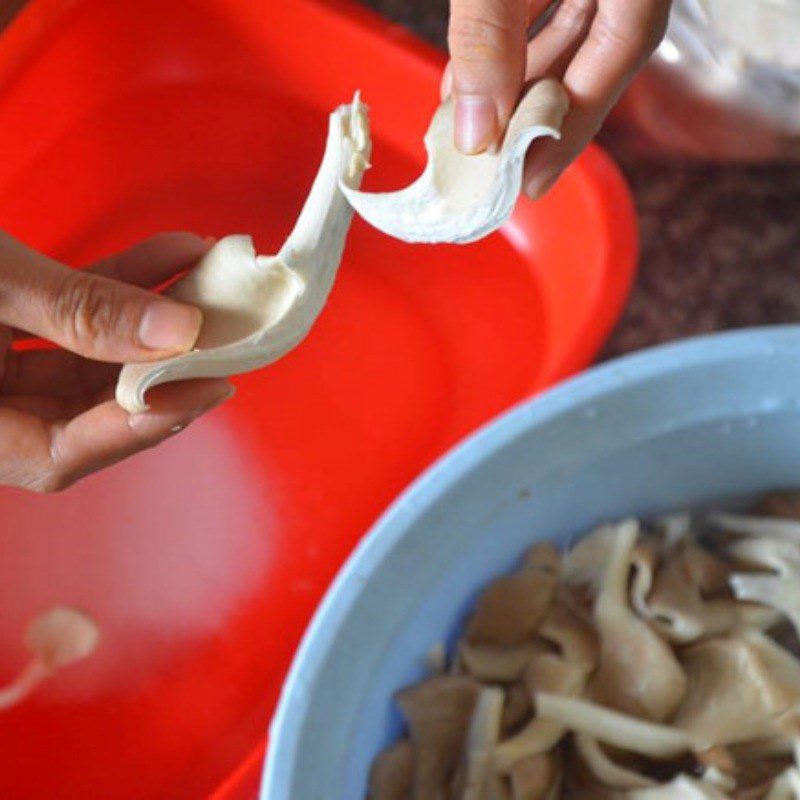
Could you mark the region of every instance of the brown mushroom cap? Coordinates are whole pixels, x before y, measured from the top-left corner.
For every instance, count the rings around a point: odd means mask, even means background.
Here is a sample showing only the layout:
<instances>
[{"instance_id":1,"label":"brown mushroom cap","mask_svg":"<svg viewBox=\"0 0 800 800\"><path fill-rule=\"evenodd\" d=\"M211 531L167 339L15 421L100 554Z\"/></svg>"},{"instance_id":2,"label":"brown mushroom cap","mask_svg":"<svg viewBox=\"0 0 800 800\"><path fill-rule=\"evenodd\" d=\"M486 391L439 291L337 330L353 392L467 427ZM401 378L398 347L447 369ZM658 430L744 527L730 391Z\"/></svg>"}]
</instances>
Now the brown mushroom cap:
<instances>
[{"instance_id":1,"label":"brown mushroom cap","mask_svg":"<svg viewBox=\"0 0 800 800\"><path fill-rule=\"evenodd\" d=\"M476 644L462 639L458 647L458 656L462 667L467 674L480 681L488 683L512 683L520 677L536 655L546 651L540 643L532 642L511 646Z\"/></svg>"},{"instance_id":2,"label":"brown mushroom cap","mask_svg":"<svg viewBox=\"0 0 800 800\"><path fill-rule=\"evenodd\" d=\"M375 758L370 775L369 790L369 800L405 800L409 798L413 783L414 769L413 747L407 739L402 739L395 744L384 750Z\"/></svg>"},{"instance_id":3,"label":"brown mushroom cap","mask_svg":"<svg viewBox=\"0 0 800 800\"><path fill-rule=\"evenodd\" d=\"M559 760L554 754L539 754L524 758L516 762L509 771L513 800L548 800L557 797L561 782L562 767Z\"/></svg>"},{"instance_id":4,"label":"brown mushroom cap","mask_svg":"<svg viewBox=\"0 0 800 800\"><path fill-rule=\"evenodd\" d=\"M548 568L526 565L510 575L500 577L490 584L478 599L474 613L467 625L466 638L469 642L506 646L516 646L530 641L547 613L554 598L558 582L558 576Z\"/></svg>"},{"instance_id":5,"label":"brown mushroom cap","mask_svg":"<svg viewBox=\"0 0 800 800\"><path fill-rule=\"evenodd\" d=\"M479 685L470 679L462 676L445 675L431 678L401 691L396 698L407 724L414 755L414 792L421 797L437 797L436 793L444 791L460 761L466 731L480 691Z\"/></svg>"}]
</instances>

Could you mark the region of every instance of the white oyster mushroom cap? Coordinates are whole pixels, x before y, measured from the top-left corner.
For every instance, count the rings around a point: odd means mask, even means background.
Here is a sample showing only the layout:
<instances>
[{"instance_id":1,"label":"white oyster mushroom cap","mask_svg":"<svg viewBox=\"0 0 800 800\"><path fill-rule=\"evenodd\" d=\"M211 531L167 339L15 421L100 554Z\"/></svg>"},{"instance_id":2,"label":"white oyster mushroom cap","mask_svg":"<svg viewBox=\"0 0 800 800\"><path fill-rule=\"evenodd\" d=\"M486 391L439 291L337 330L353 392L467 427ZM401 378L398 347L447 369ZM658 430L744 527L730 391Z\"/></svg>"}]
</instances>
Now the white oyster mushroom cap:
<instances>
[{"instance_id":1,"label":"white oyster mushroom cap","mask_svg":"<svg viewBox=\"0 0 800 800\"><path fill-rule=\"evenodd\" d=\"M498 147L477 155L463 155L454 145L454 105L452 100L445 101L435 113L424 140L428 158L427 166L421 176L407 188L395 192L379 193L363 192L343 181L342 189L353 207L367 222L388 235L409 242L435 243L439 242L466 243L480 239L501 227L511 214L521 189L524 160L527 149L534 140L541 137L559 138L561 125L569 105L568 96L558 81L548 78L534 83L517 106L502 142Z\"/></svg>"},{"instance_id":2,"label":"white oyster mushroom cap","mask_svg":"<svg viewBox=\"0 0 800 800\"><path fill-rule=\"evenodd\" d=\"M341 258L353 211L338 187L357 188L368 162L371 146L366 108L357 94L351 104L339 107L330 117L327 142L320 168L293 231L277 255L257 255L249 235L226 236L211 248L194 270L168 290L167 295L201 308L204 321L194 350L165 360L124 365L118 380L116 398L120 405L131 413L146 410L145 393L154 386L178 380L230 376L263 367L280 359L304 339L327 301Z\"/></svg>"}]
</instances>

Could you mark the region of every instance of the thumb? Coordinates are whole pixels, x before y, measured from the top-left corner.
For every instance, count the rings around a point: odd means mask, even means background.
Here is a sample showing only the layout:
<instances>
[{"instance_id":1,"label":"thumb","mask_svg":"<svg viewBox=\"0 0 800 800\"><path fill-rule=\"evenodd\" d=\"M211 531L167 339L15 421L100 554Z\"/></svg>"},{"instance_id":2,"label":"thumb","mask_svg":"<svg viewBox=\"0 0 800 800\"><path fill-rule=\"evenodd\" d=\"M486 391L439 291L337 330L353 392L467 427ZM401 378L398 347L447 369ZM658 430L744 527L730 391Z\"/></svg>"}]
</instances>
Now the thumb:
<instances>
[{"instance_id":1,"label":"thumb","mask_svg":"<svg viewBox=\"0 0 800 800\"><path fill-rule=\"evenodd\" d=\"M92 359L111 362L144 361L164 357L188 350L196 342L202 320L201 312L197 308L179 303L125 283L69 268L26 247L6 234L0 233L0 322L47 339L71 351Z\"/></svg>"},{"instance_id":2,"label":"thumb","mask_svg":"<svg viewBox=\"0 0 800 800\"><path fill-rule=\"evenodd\" d=\"M504 129L516 104L523 81L525 68L528 0L452 0L448 36L452 67L452 86L455 103L456 146L467 155L480 152L490 146Z\"/></svg>"}]
</instances>

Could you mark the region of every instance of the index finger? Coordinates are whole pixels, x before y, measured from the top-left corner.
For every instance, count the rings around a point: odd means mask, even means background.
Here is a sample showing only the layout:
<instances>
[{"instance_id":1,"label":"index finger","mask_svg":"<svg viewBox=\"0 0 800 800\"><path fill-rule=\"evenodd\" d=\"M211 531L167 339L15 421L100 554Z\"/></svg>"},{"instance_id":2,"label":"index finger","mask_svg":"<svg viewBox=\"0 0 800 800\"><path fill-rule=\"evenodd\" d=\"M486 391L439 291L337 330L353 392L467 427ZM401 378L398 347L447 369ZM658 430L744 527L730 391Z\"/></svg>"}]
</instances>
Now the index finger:
<instances>
[{"instance_id":1,"label":"index finger","mask_svg":"<svg viewBox=\"0 0 800 800\"><path fill-rule=\"evenodd\" d=\"M516 104L524 78L527 25L529 6L528 0L452 0L448 34L448 41L451 57L455 104L456 146L466 154L476 153L486 149L497 137L504 128ZM546 0L534 0L534 4L547 5Z\"/></svg>"}]
</instances>

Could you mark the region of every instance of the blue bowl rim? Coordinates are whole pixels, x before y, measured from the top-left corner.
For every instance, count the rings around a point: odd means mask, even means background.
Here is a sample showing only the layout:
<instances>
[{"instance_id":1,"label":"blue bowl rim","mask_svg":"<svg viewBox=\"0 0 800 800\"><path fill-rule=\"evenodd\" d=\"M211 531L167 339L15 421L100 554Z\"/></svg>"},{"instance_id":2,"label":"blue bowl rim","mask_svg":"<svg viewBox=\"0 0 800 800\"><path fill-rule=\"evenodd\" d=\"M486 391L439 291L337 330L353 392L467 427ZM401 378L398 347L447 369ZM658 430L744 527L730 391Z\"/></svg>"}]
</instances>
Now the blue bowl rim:
<instances>
[{"instance_id":1,"label":"blue bowl rim","mask_svg":"<svg viewBox=\"0 0 800 800\"><path fill-rule=\"evenodd\" d=\"M800 325L788 324L715 333L656 346L605 362L563 382L535 397L520 402L474 431L435 461L397 497L370 529L340 569L308 626L291 665L270 728L271 732L260 797L269 800L269 793L291 777L295 760L294 753L302 724L302 710L308 704L304 689L317 679L338 631L364 587L364 581L394 549L412 521L420 516L446 492L481 462L499 451L523 433L575 408L595 401L609 392L677 371L772 353L800 353Z\"/></svg>"}]
</instances>

